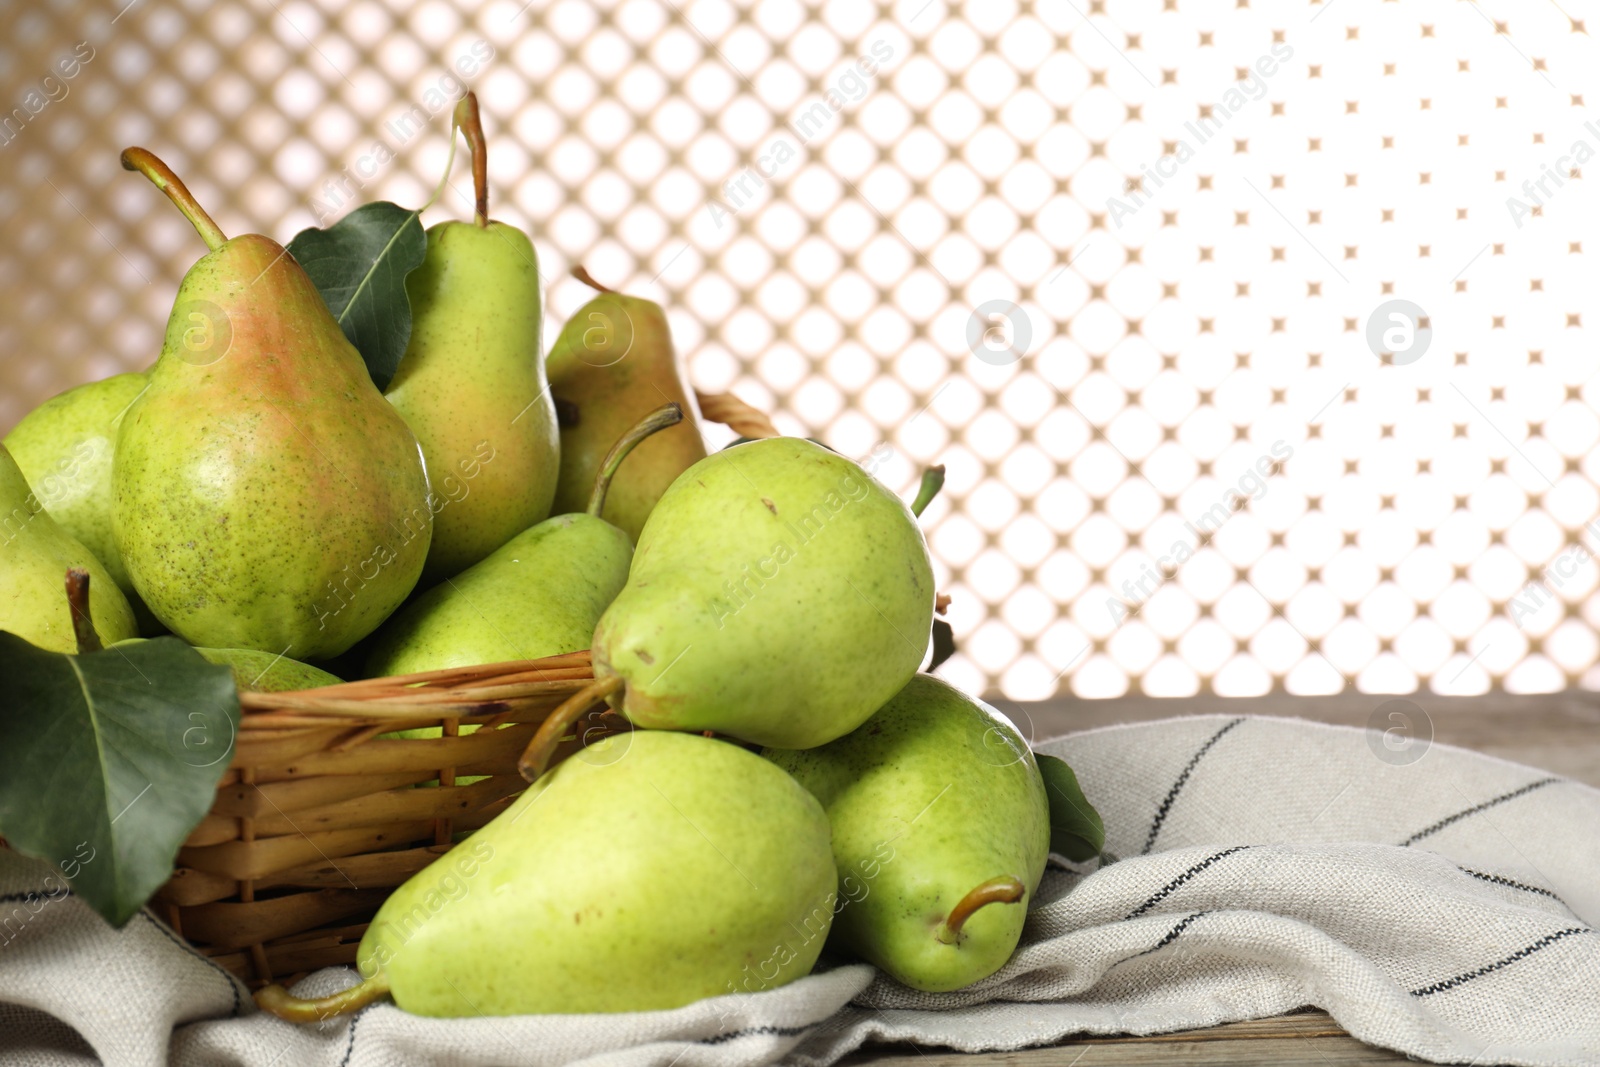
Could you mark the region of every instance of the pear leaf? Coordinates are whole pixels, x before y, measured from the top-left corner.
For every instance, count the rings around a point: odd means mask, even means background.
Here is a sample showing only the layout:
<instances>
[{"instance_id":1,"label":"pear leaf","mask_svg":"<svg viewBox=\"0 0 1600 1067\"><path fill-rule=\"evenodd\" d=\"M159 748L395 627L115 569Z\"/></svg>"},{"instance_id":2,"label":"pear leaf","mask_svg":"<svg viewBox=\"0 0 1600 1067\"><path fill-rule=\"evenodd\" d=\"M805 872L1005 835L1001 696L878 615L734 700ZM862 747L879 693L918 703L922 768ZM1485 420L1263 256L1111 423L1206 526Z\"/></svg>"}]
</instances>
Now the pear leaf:
<instances>
[{"instance_id":1,"label":"pear leaf","mask_svg":"<svg viewBox=\"0 0 1600 1067\"><path fill-rule=\"evenodd\" d=\"M116 927L126 923L169 877L180 845L212 807L216 785L229 764L239 720L239 701L229 667L212 664L177 638L159 638L74 656L43 650L8 632L0 634L0 806L0 833L14 850L58 865L78 896Z\"/></svg>"},{"instance_id":2,"label":"pear leaf","mask_svg":"<svg viewBox=\"0 0 1600 1067\"><path fill-rule=\"evenodd\" d=\"M308 228L296 235L286 247L312 280L349 341L358 349L379 391L387 388L407 347L411 331L412 310L405 286L406 276L423 263L428 242L420 222L420 209L408 210L385 200L362 205L326 229Z\"/></svg>"},{"instance_id":3,"label":"pear leaf","mask_svg":"<svg viewBox=\"0 0 1600 1067\"><path fill-rule=\"evenodd\" d=\"M936 618L932 622L931 633L932 657L924 673L932 673L953 655L957 649L951 624L944 619Z\"/></svg>"},{"instance_id":4,"label":"pear leaf","mask_svg":"<svg viewBox=\"0 0 1600 1067\"><path fill-rule=\"evenodd\" d=\"M1099 854L1105 842L1104 826L1101 817L1085 796L1070 766L1060 758L1036 753L1036 761L1044 781L1048 797L1051 832L1050 852L1062 855L1075 862L1085 862Z\"/></svg>"}]
</instances>

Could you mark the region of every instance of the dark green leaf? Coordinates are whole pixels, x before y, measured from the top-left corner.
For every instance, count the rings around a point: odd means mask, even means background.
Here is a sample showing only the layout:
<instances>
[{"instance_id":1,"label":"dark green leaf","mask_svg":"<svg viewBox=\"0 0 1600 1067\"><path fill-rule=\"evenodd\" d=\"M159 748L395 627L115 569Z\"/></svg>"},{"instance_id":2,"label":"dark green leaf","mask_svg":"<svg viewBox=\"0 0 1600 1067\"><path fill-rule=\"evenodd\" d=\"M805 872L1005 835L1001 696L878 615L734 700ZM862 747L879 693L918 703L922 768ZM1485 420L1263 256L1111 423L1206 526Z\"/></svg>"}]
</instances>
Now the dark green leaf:
<instances>
[{"instance_id":1,"label":"dark green leaf","mask_svg":"<svg viewBox=\"0 0 1600 1067\"><path fill-rule=\"evenodd\" d=\"M82 655L66 655L40 649L9 633L0 632L0 832L14 850L60 865L79 896L115 926L125 923L169 877L180 845L211 808L217 783L228 765L239 718L238 696L228 667L211 664L176 638L159 638Z\"/></svg>"},{"instance_id":2,"label":"dark green leaf","mask_svg":"<svg viewBox=\"0 0 1600 1067\"><path fill-rule=\"evenodd\" d=\"M426 251L426 237L419 220L420 210L406 210L392 203L383 200L361 206L325 230L309 228L296 235L287 248L311 278L348 339L361 354L378 389L386 390L408 345L411 329L411 308L405 286L405 276L422 264Z\"/></svg>"},{"instance_id":3,"label":"dark green leaf","mask_svg":"<svg viewBox=\"0 0 1600 1067\"><path fill-rule=\"evenodd\" d=\"M935 618L932 623L931 631L932 657L926 671L931 673L957 652L952 625L943 619Z\"/></svg>"},{"instance_id":4,"label":"dark green leaf","mask_svg":"<svg viewBox=\"0 0 1600 1067\"><path fill-rule=\"evenodd\" d=\"M1062 855L1075 862L1084 862L1099 854L1104 845L1105 835L1101 817L1085 796L1070 766L1060 758L1036 753L1036 759L1048 793L1051 830L1050 852Z\"/></svg>"}]
</instances>

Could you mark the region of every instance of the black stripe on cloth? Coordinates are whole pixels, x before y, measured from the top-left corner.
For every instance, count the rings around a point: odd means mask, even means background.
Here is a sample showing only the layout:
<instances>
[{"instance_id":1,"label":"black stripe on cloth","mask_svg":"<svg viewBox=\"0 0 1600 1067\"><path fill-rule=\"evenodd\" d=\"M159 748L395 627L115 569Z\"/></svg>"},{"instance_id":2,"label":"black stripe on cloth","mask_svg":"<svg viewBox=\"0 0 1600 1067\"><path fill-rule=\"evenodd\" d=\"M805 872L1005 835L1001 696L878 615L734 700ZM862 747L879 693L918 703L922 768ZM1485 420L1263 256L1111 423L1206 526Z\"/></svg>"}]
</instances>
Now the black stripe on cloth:
<instances>
[{"instance_id":1,"label":"black stripe on cloth","mask_svg":"<svg viewBox=\"0 0 1600 1067\"><path fill-rule=\"evenodd\" d=\"M362 1016L375 1005L370 1005L360 1010L351 1018L347 1033L348 1038L346 1051L338 1067L348 1067L354 1051L357 1027Z\"/></svg>"},{"instance_id":2,"label":"black stripe on cloth","mask_svg":"<svg viewBox=\"0 0 1600 1067\"><path fill-rule=\"evenodd\" d=\"M1460 871L1474 878L1502 886L1545 896L1567 907L1566 902L1553 891L1540 887L1530 885L1501 876L1462 867L1457 867Z\"/></svg>"},{"instance_id":3,"label":"black stripe on cloth","mask_svg":"<svg viewBox=\"0 0 1600 1067\"><path fill-rule=\"evenodd\" d=\"M1166 934L1157 944L1147 951L1152 952L1156 951L1175 941L1187 927L1200 917L1209 913L1209 910L1202 910L1191 914L1181 921Z\"/></svg>"},{"instance_id":4,"label":"black stripe on cloth","mask_svg":"<svg viewBox=\"0 0 1600 1067\"><path fill-rule=\"evenodd\" d=\"M1106 969L1109 971L1117 966L1156 952L1175 941L1193 922L1202 916L1211 913L1209 909L1191 913L1177 924L1152 947L1118 961Z\"/></svg>"},{"instance_id":5,"label":"black stripe on cloth","mask_svg":"<svg viewBox=\"0 0 1600 1067\"><path fill-rule=\"evenodd\" d=\"M230 1017L239 1017L242 1005L239 980L214 960L202 954L146 911L138 912L156 929L186 953L206 964L225 978L229 985L233 1003Z\"/></svg>"},{"instance_id":6,"label":"black stripe on cloth","mask_svg":"<svg viewBox=\"0 0 1600 1067\"><path fill-rule=\"evenodd\" d=\"M350 1018L350 1029L345 1031L349 1040L344 1047L344 1059L339 1060L339 1067L350 1067L350 1056L355 1056L355 1029L362 1021L362 1017L378 1005L367 1005Z\"/></svg>"},{"instance_id":7,"label":"black stripe on cloth","mask_svg":"<svg viewBox=\"0 0 1600 1067\"><path fill-rule=\"evenodd\" d=\"M1562 781L1559 777L1547 777L1471 807L1446 818L1410 836L1401 843L1402 846L1409 846L1461 820L1549 785Z\"/></svg>"},{"instance_id":8,"label":"black stripe on cloth","mask_svg":"<svg viewBox=\"0 0 1600 1067\"><path fill-rule=\"evenodd\" d=\"M9 894L0 896L0 904L13 903L20 903L31 904L39 900L52 901L63 899L73 896L73 892L69 888L60 890L43 890Z\"/></svg>"},{"instance_id":9,"label":"black stripe on cloth","mask_svg":"<svg viewBox=\"0 0 1600 1067\"><path fill-rule=\"evenodd\" d=\"M6 930L4 926L0 924L0 934L6 935L0 945L6 944L20 936L28 923L34 917L42 913L49 903L68 898L74 895L71 889L66 887L56 890L46 890L30 891L0 895L0 906L11 904L20 904L28 909L26 916L17 925L17 931L13 933ZM13 910L9 916L0 916L7 923L14 921L18 911Z\"/></svg>"},{"instance_id":10,"label":"black stripe on cloth","mask_svg":"<svg viewBox=\"0 0 1600 1067\"><path fill-rule=\"evenodd\" d=\"M795 1036L809 1032L816 1024L796 1027L762 1026L749 1028L700 1040L696 1043L704 1045L716 1045L750 1036L768 1035L787 1036Z\"/></svg>"},{"instance_id":11,"label":"black stripe on cloth","mask_svg":"<svg viewBox=\"0 0 1600 1067\"><path fill-rule=\"evenodd\" d=\"M1504 968L1566 937L1583 933L1594 933L1592 929L1585 927L1572 927L1549 934L1507 957L1478 969L1435 984L1410 991L1412 996L1423 997L1450 990L1474 979Z\"/></svg>"},{"instance_id":12,"label":"black stripe on cloth","mask_svg":"<svg viewBox=\"0 0 1600 1067\"><path fill-rule=\"evenodd\" d=\"M1189 868L1162 888L1126 917L1131 920L1140 916L1180 887L1221 859L1254 846L1243 845L1233 847L1213 855Z\"/></svg>"},{"instance_id":13,"label":"black stripe on cloth","mask_svg":"<svg viewBox=\"0 0 1600 1067\"><path fill-rule=\"evenodd\" d=\"M1149 854L1177 796L1202 758L1222 737L1245 720L1243 716L1229 722L1214 734L1194 755L1185 766L1160 806L1148 834L1147 839L1141 854Z\"/></svg>"}]
</instances>

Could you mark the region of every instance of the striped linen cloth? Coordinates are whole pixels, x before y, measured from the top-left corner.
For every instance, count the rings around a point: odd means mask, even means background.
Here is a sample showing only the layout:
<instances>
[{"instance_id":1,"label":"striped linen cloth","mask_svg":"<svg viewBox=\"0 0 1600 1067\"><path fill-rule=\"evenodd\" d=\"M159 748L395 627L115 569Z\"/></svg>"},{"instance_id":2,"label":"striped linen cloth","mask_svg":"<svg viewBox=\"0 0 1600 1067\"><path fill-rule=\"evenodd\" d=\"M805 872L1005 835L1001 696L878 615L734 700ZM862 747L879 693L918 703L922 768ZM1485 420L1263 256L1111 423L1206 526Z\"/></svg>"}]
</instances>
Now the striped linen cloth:
<instances>
[{"instance_id":1,"label":"striped linen cloth","mask_svg":"<svg viewBox=\"0 0 1600 1067\"><path fill-rule=\"evenodd\" d=\"M780 1062L823 1067L868 1042L905 1042L970 1051L1003 1050L1057 1042L1071 1034L1159 1033L1320 1007L1361 1040L1429 1061L1473 1064L1600 1065L1600 791L1535 770L1442 745L1397 755L1370 732L1285 719L1207 716L1089 731L1037 746L1070 762L1109 828L1105 854L1082 868L1054 862L1033 901L1023 944L1006 969L967 991L934 995L907 990L861 964L840 964L772 993L713 999L670 1012L607 1016L421 1019L383 1002L320 1028L298 1028L253 1011L245 990L146 914L114 933L68 894L50 893L42 866L0 853L0 898L30 914L15 937L0 933L0 1063L374 1067L395 1064L723 1067ZM306 979L295 992L320 996L354 982L352 970L330 968Z\"/></svg>"}]
</instances>

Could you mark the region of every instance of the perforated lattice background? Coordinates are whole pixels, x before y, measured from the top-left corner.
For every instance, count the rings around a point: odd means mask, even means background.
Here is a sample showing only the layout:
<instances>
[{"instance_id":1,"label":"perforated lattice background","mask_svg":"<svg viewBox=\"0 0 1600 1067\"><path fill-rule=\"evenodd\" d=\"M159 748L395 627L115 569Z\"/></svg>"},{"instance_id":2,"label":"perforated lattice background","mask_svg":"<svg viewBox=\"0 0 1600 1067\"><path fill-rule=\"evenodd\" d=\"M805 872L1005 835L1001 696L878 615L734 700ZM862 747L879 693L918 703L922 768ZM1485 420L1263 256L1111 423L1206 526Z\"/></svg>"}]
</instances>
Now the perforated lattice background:
<instances>
[{"instance_id":1,"label":"perforated lattice background","mask_svg":"<svg viewBox=\"0 0 1600 1067\"><path fill-rule=\"evenodd\" d=\"M116 165L119 148L139 142L166 156L229 231L262 230L280 239L369 198L421 203L440 172L451 99L463 83L480 93L490 137L493 213L533 232L549 280L549 330L585 298L564 270L581 259L598 278L665 302L699 388L733 391L776 412L781 426L863 457L885 442L895 451L879 475L909 493L920 464L945 461L950 485L925 519L962 651L944 670L957 683L1012 695L1223 692L1541 690L1598 683L1591 522L1597 514L1595 284L1596 234L1587 160L1600 146L1583 94L1600 66L1583 5L1346 0L1317 4L1180 0L944 3L501 3L137 0L125 7L33 0L0 6L0 83L12 121L0 139L0 428L58 389L152 360L175 285L201 245L160 196ZM1366 342L1368 318L1388 299L1413 301L1432 330L1426 351L1383 363ZM453 188L427 218L468 215L460 163ZM423 131L401 121L414 106L434 113ZM73 78L42 81L77 52Z\"/></svg>"}]
</instances>

